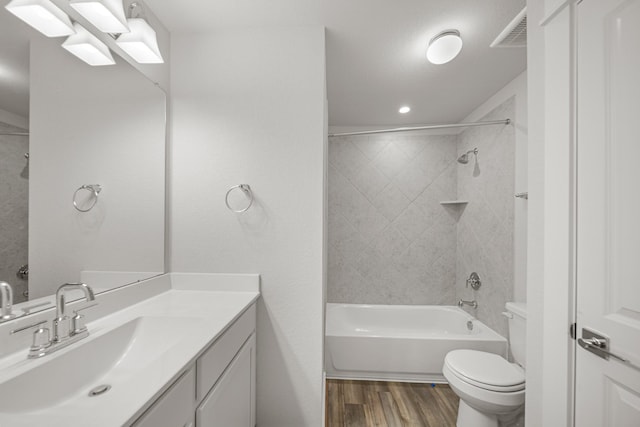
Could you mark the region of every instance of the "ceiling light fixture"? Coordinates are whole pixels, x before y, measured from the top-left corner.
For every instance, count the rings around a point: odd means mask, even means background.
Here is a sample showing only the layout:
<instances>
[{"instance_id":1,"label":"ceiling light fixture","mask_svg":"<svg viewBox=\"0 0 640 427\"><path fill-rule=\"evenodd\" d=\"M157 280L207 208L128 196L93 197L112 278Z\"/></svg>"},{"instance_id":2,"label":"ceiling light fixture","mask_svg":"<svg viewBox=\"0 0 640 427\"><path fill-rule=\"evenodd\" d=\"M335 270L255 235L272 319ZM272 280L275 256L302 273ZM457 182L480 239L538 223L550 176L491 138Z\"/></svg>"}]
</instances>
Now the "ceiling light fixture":
<instances>
[{"instance_id":1,"label":"ceiling light fixture","mask_svg":"<svg viewBox=\"0 0 640 427\"><path fill-rule=\"evenodd\" d=\"M54 37L67 36L74 33L73 26L68 16L60 9L49 0L14 0L5 6L8 11L32 27L48 37Z\"/></svg>"},{"instance_id":2,"label":"ceiling light fixture","mask_svg":"<svg viewBox=\"0 0 640 427\"><path fill-rule=\"evenodd\" d=\"M128 32L129 30L123 6L122 0L71 0L69 5L101 31L105 33L118 34Z\"/></svg>"},{"instance_id":3,"label":"ceiling light fixture","mask_svg":"<svg viewBox=\"0 0 640 427\"><path fill-rule=\"evenodd\" d=\"M116 44L121 48L138 63L145 64L156 64L164 62L159 49L155 30L142 18L133 18L127 20L130 32L122 34L116 39Z\"/></svg>"},{"instance_id":4,"label":"ceiling light fixture","mask_svg":"<svg viewBox=\"0 0 640 427\"><path fill-rule=\"evenodd\" d=\"M75 34L68 37L62 45L62 47L83 61L90 65L95 66L113 65L115 62L108 47L94 35L88 31L78 23L74 23Z\"/></svg>"},{"instance_id":5,"label":"ceiling light fixture","mask_svg":"<svg viewBox=\"0 0 640 427\"><path fill-rule=\"evenodd\" d=\"M451 61L460 53L463 43L458 30L447 30L440 33L430 40L426 55L428 60L432 63L437 65L444 64Z\"/></svg>"},{"instance_id":6,"label":"ceiling light fixture","mask_svg":"<svg viewBox=\"0 0 640 427\"><path fill-rule=\"evenodd\" d=\"M408 106L403 106L398 110L400 114L406 114L410 112L411 110L412 109Z\"/></svg>"}]
</instances>

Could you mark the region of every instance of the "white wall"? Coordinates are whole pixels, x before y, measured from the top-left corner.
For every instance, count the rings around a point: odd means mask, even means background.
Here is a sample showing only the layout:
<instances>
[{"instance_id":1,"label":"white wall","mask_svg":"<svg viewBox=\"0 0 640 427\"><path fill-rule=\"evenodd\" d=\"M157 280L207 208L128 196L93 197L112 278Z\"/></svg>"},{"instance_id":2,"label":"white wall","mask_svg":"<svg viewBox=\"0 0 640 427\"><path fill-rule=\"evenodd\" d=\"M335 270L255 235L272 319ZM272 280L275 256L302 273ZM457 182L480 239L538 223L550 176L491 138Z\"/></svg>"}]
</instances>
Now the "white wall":
<instances>
[{"instance_id":1,"label":"white wall","mask_svg":"<svg viewBox=\"0 0 640 427\"><path fill-rule=\"evenodd\" d=\"M35 38L31 47L29 229L30 297L38 297L52 294L61 283L81 280L80 271L144 272L136 278L148 277L148 271L157 274L164 272L164 228L165 96L157 87L120 58L117 65L105 67L90 67L60 47L58 39ZM90 212L80 213L73 208L72 199L75 190L84 184L99 184L103 187L97 204ZM108 285L90 282L98 288Z\"/></svg>"},{"instance_id":2,"label":"white wall","mask_svg":"<svg viewBox=\"0 0 640 427\"><path fill-rule=\"evenodd\" d=\"M171 200L171 272L260 273L262 297L258 307L257 336L257 422L260 427L320 426L322 421L323 324L324 272L323 266L324 166L326 149L324 31L321 27L233 29L207 34L172 34L172 157L170 194ZM224 204L226 189L241 183L250 184L255 196L254 205L245 214L233 214Z\"/></svg>"}]
</instances>

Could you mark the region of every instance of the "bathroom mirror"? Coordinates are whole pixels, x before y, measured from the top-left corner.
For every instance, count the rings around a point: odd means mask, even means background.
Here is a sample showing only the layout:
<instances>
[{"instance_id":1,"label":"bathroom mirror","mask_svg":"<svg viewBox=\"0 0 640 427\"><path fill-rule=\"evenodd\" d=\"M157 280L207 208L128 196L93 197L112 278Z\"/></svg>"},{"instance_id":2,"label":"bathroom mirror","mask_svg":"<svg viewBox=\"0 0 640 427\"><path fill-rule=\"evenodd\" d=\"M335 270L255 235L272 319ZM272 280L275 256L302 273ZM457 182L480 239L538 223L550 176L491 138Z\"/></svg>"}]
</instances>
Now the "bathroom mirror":
<instances>
[{"instance_id":1,"label":"bathroom mirror","mask_svg":"<svg viewBox=\"0 0 640 427\"><path fill-rule=\"evenodd\" d=\"M164 273L165 154L166 100L164 92L128 63L114 54L115 66L91 67L60 47L65 38L47 38L29 27L1 7L0 12L0 162L0 199L2 203L0 219L0 280L10 283L14 289L15 311L31 313L53 306L51 296L61 283L82 281L90 285L97 293Z\"/></svg>"}]
</instances>

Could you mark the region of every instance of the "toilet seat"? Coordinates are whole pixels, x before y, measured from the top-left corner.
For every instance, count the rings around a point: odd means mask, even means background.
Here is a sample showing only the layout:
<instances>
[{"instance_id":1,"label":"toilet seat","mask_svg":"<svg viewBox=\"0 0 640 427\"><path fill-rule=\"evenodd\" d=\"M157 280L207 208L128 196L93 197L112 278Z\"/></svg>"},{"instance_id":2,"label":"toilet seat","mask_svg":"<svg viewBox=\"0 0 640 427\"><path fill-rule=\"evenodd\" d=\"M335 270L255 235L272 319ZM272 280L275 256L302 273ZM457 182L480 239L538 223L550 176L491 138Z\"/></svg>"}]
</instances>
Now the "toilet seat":
<instances>
[{"instance_id":1,"label":"toilet seat","mask_svg":"<svg viewBox=\"0 0 640 427\"><path fill-rule=\"evenodd\" d=\"M503 393L516 392L521 391L525 389L525 380L524 371L518 366L509 362L502 357L496 354L473 350L455 350L448 353L444 362L449 371L462 381L470 385L486 390Z\"/></svg>"}]
</instances>

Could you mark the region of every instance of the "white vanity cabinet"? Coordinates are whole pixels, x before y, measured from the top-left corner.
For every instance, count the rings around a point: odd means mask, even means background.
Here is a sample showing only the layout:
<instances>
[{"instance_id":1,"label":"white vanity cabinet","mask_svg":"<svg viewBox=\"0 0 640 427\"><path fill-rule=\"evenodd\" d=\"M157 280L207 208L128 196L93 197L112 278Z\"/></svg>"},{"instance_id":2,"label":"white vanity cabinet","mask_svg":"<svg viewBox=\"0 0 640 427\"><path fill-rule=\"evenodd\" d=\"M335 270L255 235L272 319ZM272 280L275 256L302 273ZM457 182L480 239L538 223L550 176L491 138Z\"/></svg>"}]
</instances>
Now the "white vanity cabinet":
<instances>
[{"instance_id":1,"label":"white vanity cabinet","mask_svg":"<svg viewBox=\"0 0 640 427\"><path fill-rule=\"evenodd\" d=\"M252 334L241 350L236 356L216 384L205 397L196 410L196 427L202 427L253 427L255 423L255 400L254 396L255 386L255 334Z\"/></svg>"},{"instance_id":2,"label":"white vanity cabinet","mask_svg":"<svg viewBox=\"0 0 640 427\"><path fill-rule=\"evenodd\" d=\"M132 426L139 427L255 427L255 341L256 309L254 304L249 307L192 365L188 367L183 375L171 385Z\"/></svg>"}]
</instances>

